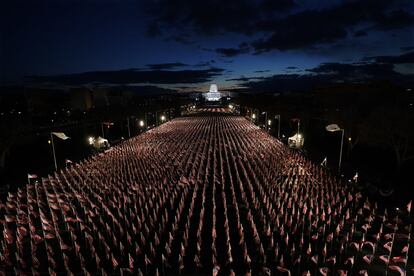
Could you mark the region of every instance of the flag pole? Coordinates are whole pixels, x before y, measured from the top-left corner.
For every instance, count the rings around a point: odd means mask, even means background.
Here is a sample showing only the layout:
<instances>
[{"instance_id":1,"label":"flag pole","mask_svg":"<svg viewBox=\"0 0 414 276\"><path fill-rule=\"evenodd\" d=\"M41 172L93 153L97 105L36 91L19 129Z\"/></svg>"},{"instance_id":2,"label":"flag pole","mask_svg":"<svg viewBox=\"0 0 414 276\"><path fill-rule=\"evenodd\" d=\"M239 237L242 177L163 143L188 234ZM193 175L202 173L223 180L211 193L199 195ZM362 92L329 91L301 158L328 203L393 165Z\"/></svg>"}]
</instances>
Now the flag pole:
<instances>
[{"instance_id":1,"label":"flag pole","mask_svg":"<svg viewBox=\"0 0 414 276\"><path fill-rule=\"evenodd\" d=\"M57 164L55 151L54 142L52 131L50 134L51 138L51 142L53 155L54 161L55 170L57 170Z\"/></svg>"},{"instance_id":2,"label":"flag pole","mask_svg":"<svg viewBox=\"0 0 414 276\"><path fill-rule=\"evenodd\" d=\"M102 137L103 138L105 138L104 131L104 124L102 121L101 123Z\"/></svg>"},{"instance_id":3,"label":"flag pole","mask_svg":"<svg viewBox=\"0 0 414 276\"><path fill-rule=\"evenodd\" d=\"M128 138L131 138L130 124L130 120L128 116L127 118L127 122L128 134Z\"/></svg>"},{"instance_id":4,"label":"flag pole","mask_svg":"<svg viewBox=\"0 0 414 276\"><path fill-rule=\"evenodd\" d=\"M278 123L278 138L280 141L280 132L281 118L279 114L278 116L278 120L279 118Z\"/></svg>"}]
</instances>

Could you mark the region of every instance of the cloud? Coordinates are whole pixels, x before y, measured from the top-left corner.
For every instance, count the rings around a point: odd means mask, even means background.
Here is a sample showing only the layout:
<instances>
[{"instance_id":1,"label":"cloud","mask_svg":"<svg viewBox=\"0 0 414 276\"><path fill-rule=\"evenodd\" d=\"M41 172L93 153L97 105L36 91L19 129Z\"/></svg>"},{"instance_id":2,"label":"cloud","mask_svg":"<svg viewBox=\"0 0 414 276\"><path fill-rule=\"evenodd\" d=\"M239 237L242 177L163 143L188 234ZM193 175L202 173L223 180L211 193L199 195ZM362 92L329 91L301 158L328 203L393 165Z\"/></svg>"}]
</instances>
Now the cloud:
<instances>
[{"instance_id":1,"label":"cloud","mask_svg":"<svg viewBox=\"0 0 414 276\"><path fill-rule=\"evenodd\" d=\"M211 61L201 62L200 62L194 65L196 67L201 67L212 66L212 64L216 63L215 60L209 60Z\"/></svg>"},{"instance_id":2,"label":"cloud","mask_svg":"<svg viewBox=\"0 0 414 276\"><path fill-rule=\"evenodd\" d=\"M122 91L128 91L133 92L142 96L148 95L161 94L172 94L178 92L176 89L166 88L161 87L153 85L141 85L129 86L125 86L121 85L123 86L111 86L111 91L121 90Z\"/></svg>"},{"instance_id":3,"label":"cloud","mask_svg":"<svg viewBox=\"0 0 414 276\"><path fill-rule=\"evenodd\" d=\"M306 10L288 16L284 18L271 20L263 24L262 28L267 30L272 34L264 38L256 41L252 44L258 52L266 52L274 49L281 50L297 49L319 44L329 44L347 37L349 29L362 23L376 23L378 26L383 25L386 17L384 14L392 2L387 0L374 0L346 1L338 5L320 10Z\"/></svg>"},{"instance_id":4,"label":"cloud","mask_svg":"<svg viewBox=\"0 0 414 276\"><path fill-rule=\"evenodd\" d=\"M366 30L359 30L353 33L354 38L355 37L360 37L367 36L368 34Z\"/></svg>"},{"instance_id":5,"label":"cloud","mask_svg":"<svg viewBox=\"0 0 414 276\"><path fill-rule=\"evenodd\" d=\"M223 73L224 69L211 67L203 70L182 70L178 71L158 70L148 70L132 69L113 71L97 71L63 75L51 76L30 76L29 79L36 82L52 82L67 85L79 85L91 83L120 84L157 84L202 83L207 82Z\"/></svg>"},{"instance_id":6,"label":"cloud","mask_svg":"<svg viewBox=\"0 0 414 276\"><path fill-rule=\"evenodd\" d=\"M257 54L275 50L284 51L294 49L307 48L324 44L331 44L347 38L350 34L356 37L366 36L370 31L388 31L410 27L414 25L414 14L409 12L412 5L409 0L369 0L335 1L339 4L322 4L317 8L310 8L309 3L302 1L284 0L280 1L266 0L259 1L247 0L232 0L222 1L218 0L206 1L181 0L177 1L165 0L147 2L148 9L153 19L153 23L148 27L161 26L166 30L183 35L222 35L230 32L248 35L255 35L262 34L262 38L245 42L251 45ZM219 48L215 51L226 58L248 52L243 48ZM362 25L365 29L355 30Z\"/></svg>"},{"instance_id":7,"label":"cloud","mask_svg":"<svg viewBox=\"0 0 414 276\"><path fill-rule=\"evenodd\" d=\"M388 13L384 13L382 14L375 20L376 24L374 26L375 29L386 30L391 30L399 28L405 28L414 26L414 14L408 13L408 12L404 10L398 9L399 10L394 10Z\"/></svg>"},{"instance_id":8,"label":"cloud","mask_svg":"<svg viewBox=\"0 0 414 276\"><path fill-rule=\"evenodd\" d=\"M190 45L195 43L196 42L192 40L187 36L189 35L185 35L181 34L182 35L175 35L168 38L166 39L169 41L174 41L178 43L186 45Z\"/></svg>"},{"instance_id":9,"label":"cloud","mask_svg":"<svg viewBox=\"0 0 414 276\"><path fill-rule=\"evenodd\" d=\"M401 64L414 63L414 51L410 51L412 52L405 53L401 55L397 56L381 56L371 57L368 59L373 59L377 62L384 63Z\"/></svg>"},{"instance_id":10,"label":"cloud","mask_svg":"<svg viewBox=\"0 0 414 276\"><path fill-rule=\"evenodd\" d=\"M395 65L402 64L414 63L414 52L410 52L399 56L388 56L368 57L363 59L357 63L340 63L336 62L328 63L323 63L313 68L306 70L304 74L277 74L272 76L255 79L255 77L242 77L232 80L241 82L239 84L244 87L246 91L255 92L295 91L298 90L307 90L317 86L339 83L363 83L375 81L387 81L393 83L398 86L405 87L410 87L414 86L414 71L401 73L395 69Z\"/></svg>"},{"instance_id":11,"label":"cloud","mask_svg":"<svg viewBox=\"0 0 414 276\"><path fill-rule=\"evenodd\" d=\"M394 73L392 64L366 63L356 63L352 64L336 63L324 63L314 68L306 70L308 71L320 75L324 74L329 75L334 79L339 79L352 82L363 81L373 79L378 79L391 80L399 74L395 72Z\"/></svg>"},{"instance_id":12,"label":"cloud","mask_svg":"<svg viewBox=\"0 0 414 276\"><path fill-rule=\"evenodd\" d=\"M263 73L270 72L270 70L258 70L254 71L254 73Z\"/></svg>"},{"instance_id":13,"label":"cloud","mask_svg":"<svg viewBox=\"0 0 414 276\"><path fill-rule=\"evenodd\" d=\"M400 50L404 52L409 51L410 51L414 50L414 46L408 46L404 47L401 47Z\"/></svg>"},{"instance_id":14,"label":"cloud","mask_svg":"<svg viewBox=\"0 0 414 276\"><path fill-rule=\"evenodd\" d=\"M243 54L247 53L250 51L249 47L245 44L244 43L238 46L240 47L237 48L217 48L215 51L221 55L223 57L232 57Z\"/></svg>"},{"instance_id":15,"label":"cloud","mask_svg":"<svg viewBox=\"0 0 414 276\"><path fill-rule=\"evenodd\" d=\"M185 67L189 65L178 62L174 62L176 63L169 63L151 64L147 64L146 67L148 67L153 70L159 70L174 69L180 67Z\"/></svg>"},{"instance_id":16,"label":"cloud","mask_svg":"<svg viewBox=\"0 0 414 276\"><path fill-rule=\"evenodd\" d=\"M254 80L258 80L265 79L264 77L248 77L242 76L238 78L233 78L225 80L227 81L237 81L246 82Z\"/></svg>"},{"instance_id":17,"label":"cloud","mask_svg":"<svg viewBox=\"0 0 414 276\"><path fill-rule=\"evenodd\" d=\"M291 0L274 1L270 0L264 0L260 1L254 0L228 0L224 1L218 0L201 1L185 0L174 1L168 0L153 1L149 0L146 3L147 13L153 17L152 23L149 25L149 29L153 29L154 25L162 25L171 29L190 31L200 34L214 35L227 32L231 32L249 34L256 30L255 23L265 16L270 16L293 9L296 5L295 1Z\"/></svg>"}]
</instances>

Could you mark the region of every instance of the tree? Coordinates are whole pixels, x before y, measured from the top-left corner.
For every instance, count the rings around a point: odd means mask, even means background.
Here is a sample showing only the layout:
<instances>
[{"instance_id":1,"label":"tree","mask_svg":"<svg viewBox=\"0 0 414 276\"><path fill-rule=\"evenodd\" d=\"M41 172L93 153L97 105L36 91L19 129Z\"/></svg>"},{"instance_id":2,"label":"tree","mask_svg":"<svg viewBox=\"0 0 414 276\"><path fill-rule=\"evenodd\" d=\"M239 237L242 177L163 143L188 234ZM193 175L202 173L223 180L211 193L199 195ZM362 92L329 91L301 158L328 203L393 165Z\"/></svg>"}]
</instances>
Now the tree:
<instances>
[{"instance_id":1,"label":"tree","mask_svg":"<svg viewBox=\"0 0 414 276\"><path fill-rule=\"evenodd\" d=\"M413 127L414 117L414 112L407 107L401 105L385 106L384 105L375 108L365 123L366 136L367 142L379 145L384 145L390 147L393 151L395 158L396 173L398 174L405 162L413 158L414 158L414 131Z\"/></svg>"}]
</instances>

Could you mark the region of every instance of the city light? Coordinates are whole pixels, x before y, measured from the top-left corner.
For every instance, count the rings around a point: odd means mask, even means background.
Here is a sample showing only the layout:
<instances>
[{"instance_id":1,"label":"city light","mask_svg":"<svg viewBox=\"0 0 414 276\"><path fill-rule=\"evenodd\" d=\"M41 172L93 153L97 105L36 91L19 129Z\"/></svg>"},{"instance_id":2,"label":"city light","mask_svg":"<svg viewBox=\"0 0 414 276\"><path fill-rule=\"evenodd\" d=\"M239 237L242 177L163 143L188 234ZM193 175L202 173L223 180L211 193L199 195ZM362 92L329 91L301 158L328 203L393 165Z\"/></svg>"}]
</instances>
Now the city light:
<instances>
[{"instance_id":1,"label":"city light","mask_svg":"<svg viewBox=\"0 0 414 276\"><path fill-rule=\"evenodd\" d=\"M165 121L166 119L166 118L163 114L161 117L161 121Z\"/></svg>"},{"instance_id":2,"label":"city light","mask_svg":"<svg viewBox=\"0 0 414 276\"><path fill-rule=\"evenodd\" d=\"M144 121L142 120L139 121L139 126L142 127L144 127Z\"/></svg>"},{"instance_id":3,"label":"city light","mask_svg":"<svg viewBox=\"0 0 414 276\"><path fill-rule=\"evenodd\" d=\"M233 105L230 104L229 107L231 109L233 109Z\"/></svg>"},{"instance_id":4,"label":"city light","mask_svg":"<svg viewBox=\"0 0 414 276\"><path fill-rule=\"evenodd\" d=\"M272 122L271 120L268 120L268 126L270 126Z\"/></svg>"},{"instance_id":5,"label":"city light","mask_svg":"<svg viewBox=\"0 0 414 276\"><path fill-rule=\"evenodd\" d=\"M51 140L48 140L48 144L51 144Z\"/></svg>"},{"instance_id":6,"label":"city light","mask_svg":"<svg viewBox=\"0 0 414 276\"><path fill-rule=\"evenodd\" d=\"M256 114L254 112L252 115L252 119L255 119L256 118Z\"/></svg>"}]
</instances>

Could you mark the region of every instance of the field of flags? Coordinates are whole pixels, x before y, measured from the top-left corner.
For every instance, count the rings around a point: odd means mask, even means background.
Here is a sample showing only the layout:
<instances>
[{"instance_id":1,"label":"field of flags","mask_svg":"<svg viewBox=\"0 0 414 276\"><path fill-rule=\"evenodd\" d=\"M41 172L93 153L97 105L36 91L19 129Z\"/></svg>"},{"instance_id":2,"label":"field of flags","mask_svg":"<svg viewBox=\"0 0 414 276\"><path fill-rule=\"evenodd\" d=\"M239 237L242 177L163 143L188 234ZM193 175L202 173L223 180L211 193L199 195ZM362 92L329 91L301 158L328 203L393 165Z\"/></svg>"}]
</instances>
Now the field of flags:
<instances>
[{"instance_id":1,"label":"field of flags","mask_svg":"<svg viewBox=\"0 0 414 276\"><path fill-rule=\"evenodd\" d=\"M62 170L9 194L6 201L0 203L0 225L2 233L0 249L0 274L37 275L279 275L408 275L413 273L411 202L404 204L404 208L387 210L367 198L347 182L339 182L323 167L308 160L242 117L220 115L210 116L202 115L175 119L79 163L70 163Z\"/></svg>"},{"instance_id":2,"label":"field of flags","mask_svg":"<svg viewBox=\"0 0 414 276\"><path fill-rule=\"evenodd\" d=\"M231 111L227 108L217 107L201 107L196 109L195 112L204 113L227 113Z\"/></svg>"}]
</instances>

